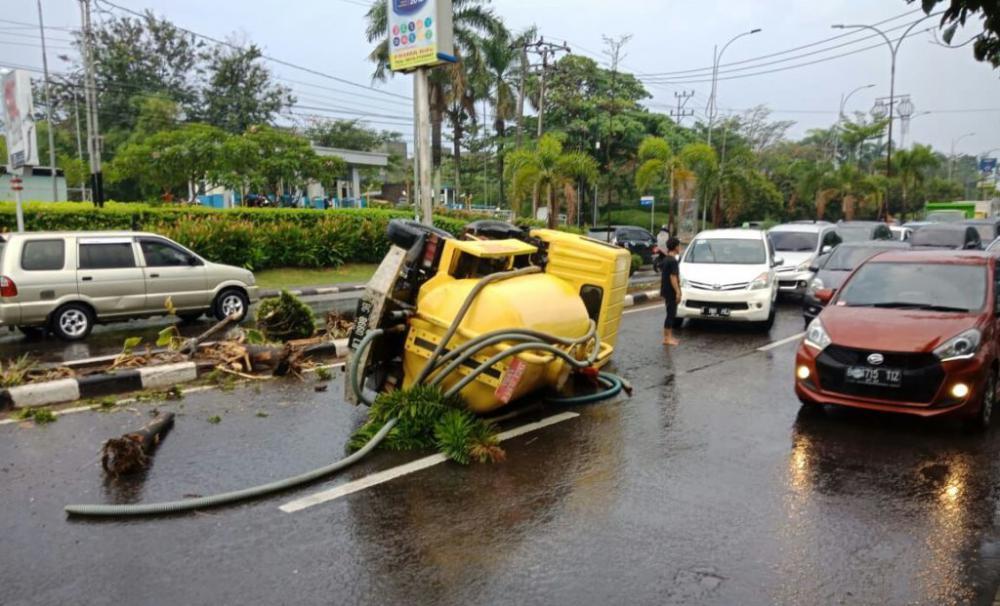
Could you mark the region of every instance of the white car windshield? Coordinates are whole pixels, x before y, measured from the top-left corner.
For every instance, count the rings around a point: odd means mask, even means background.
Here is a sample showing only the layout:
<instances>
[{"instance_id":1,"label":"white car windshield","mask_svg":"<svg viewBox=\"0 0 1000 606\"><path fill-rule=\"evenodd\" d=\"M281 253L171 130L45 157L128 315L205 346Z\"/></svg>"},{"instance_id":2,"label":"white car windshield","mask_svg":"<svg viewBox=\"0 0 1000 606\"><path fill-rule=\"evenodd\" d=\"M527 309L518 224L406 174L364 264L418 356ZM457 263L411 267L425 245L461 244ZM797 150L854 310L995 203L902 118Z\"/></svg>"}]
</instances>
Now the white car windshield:
<instances>
[{"instance_id":1,"label":"white car windshield","mask_svg":"<svg viewBox=\"0 0 1000 606\"><path fill-rule=\"evenodd\" d=\"M766 263L766 253L763 241L759 239L696 239L689 248L684 259L685 263L706 264L722 264L761 265Z\"/></svg>"}]
</instances>

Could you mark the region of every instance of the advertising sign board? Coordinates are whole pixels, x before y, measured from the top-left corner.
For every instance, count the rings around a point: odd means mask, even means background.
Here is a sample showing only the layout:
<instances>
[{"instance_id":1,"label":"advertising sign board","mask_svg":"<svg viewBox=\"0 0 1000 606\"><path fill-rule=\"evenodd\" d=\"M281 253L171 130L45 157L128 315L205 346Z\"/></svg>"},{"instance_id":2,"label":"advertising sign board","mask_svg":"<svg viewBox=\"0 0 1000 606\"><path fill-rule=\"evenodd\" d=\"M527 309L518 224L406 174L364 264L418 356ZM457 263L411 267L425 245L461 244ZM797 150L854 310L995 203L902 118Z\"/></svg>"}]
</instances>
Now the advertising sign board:
<instances>
[{"instance_id":1,"label":"advertising sign board","mask_svg":"<svg viewBox=\"0 0 1000 606\"><path fill-rule=\"evenodd\" d=\"M393 71L407 71L420 67L431 66L446 62L454 62L452 0L386 0L388 5L388 36L390 67Z\"/></svg>"},{"instance_id":2,"label":"advertising sign board","mask_svg":"<svg viewBox=\"0 0 1000 606\"><path fill-rule=\"evenodd\" d=\"M33 116L32 89L28 72L21 70L14 70L5 74L0 81L0 92L2 92L3 114L8 152L8 165L13 169L19 169L25 166L38 166L38 153L36 131Z\"/></svg>"}]
</instances>

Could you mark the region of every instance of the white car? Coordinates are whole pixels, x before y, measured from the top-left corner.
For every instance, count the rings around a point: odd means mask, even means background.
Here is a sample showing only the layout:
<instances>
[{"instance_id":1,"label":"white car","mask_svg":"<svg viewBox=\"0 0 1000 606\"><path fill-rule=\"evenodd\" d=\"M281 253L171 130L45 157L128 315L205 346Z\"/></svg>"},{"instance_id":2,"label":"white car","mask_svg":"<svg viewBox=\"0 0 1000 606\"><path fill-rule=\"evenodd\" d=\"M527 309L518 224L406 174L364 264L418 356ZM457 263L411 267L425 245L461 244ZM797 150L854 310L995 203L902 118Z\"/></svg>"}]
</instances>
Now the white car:
<instances>
[{"instance_id":1,"label":"white car","mask_svg":"<svg viewBox=\"0 0 1000 606\"><path fill-rule=\"evenodd\" d=\"M813 272L810 268L815 266L818 257L831 251L840 243L841 239L834 225L824 222L815 223L795 223L779 225L768 231L774 251L784 259L784 264L776 269L780 293L799 296L804 295L813 276Z\"/></svg>"},{"instance_id":2,"label":"white car","mask_svg":"<svg viewBox=\"0 0 1000 606\"><path fill-rule=\"evenodd\" d=\"M890 225L889 227L892 234L896 240L905 242L910 240L912 235L915 230L908 226L904 226Z\"/></svg>"},{"instance_id":3,"label":"white car","mask_svg":"<svg viewBox=\"0 0 1000 606\"><path fill-rule=\"evenodd\" d=\"M773 325L778 288L775 268L782 266L783 260L776 257L767 234L761 230L742 229L707 230L697 235L684 252L680 265L680 281L682 300L678 308L677 318L761 323L767 330Z\"/></svg>"}]
</instances>

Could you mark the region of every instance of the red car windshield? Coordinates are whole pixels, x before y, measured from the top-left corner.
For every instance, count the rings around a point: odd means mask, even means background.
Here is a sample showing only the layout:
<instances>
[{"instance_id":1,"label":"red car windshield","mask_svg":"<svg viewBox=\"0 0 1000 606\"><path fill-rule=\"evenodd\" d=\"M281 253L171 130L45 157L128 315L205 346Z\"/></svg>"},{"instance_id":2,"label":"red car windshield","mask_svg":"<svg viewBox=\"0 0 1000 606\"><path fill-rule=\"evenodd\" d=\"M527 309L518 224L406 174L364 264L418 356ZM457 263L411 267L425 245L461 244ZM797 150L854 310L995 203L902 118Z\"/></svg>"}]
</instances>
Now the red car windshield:
<instances>
[{"instance_id":1,"label":"red car windshield","mask_svg":"<svg viewBox=\"0 0 1000 606\"><path fill-rule=\"evenodd\" d=\"M844 288L837 303L848 306L917 309L951 312L969 312L981 310L986 300L987 284L986 266L982 265L960 265L925 263L888 263L872 262L861 267Z\"/></svg>"}]
</instances>

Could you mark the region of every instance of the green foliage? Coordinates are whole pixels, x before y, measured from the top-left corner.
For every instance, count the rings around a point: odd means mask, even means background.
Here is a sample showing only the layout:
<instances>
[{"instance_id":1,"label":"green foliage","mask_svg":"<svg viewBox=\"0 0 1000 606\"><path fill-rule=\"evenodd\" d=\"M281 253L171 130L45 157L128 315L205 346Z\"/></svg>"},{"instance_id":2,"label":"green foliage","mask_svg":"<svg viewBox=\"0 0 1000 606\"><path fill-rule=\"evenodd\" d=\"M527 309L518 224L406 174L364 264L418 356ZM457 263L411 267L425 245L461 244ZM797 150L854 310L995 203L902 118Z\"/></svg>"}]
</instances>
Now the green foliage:
<instances>
[{"instance_id":1,"label":"green foliage","mask_svg":"<svg viewBox=\"0 0 1000 606\"><path fill-rule=\"evenodd\" d=\"M505 454L499 447L493 426L487 422L474 416L464 409L464 405L459 398L446 399L439 388L422 386L380 394L369 410L369 417L365 424L356 431L349 442L349 450L359 450L391 419L395 418L399 420L379 447L391 450L410 450L436 448L451 459L462 464L467 464L472 461L485 462L502 460Z\"/></svg>"},{"instance_id":2,"label":"green foliage","mask_svg":"<svg viewBox=\"0 0 1000 606\"><path fill-rule=\"evenodd\" d=\"M262 61L262 51L254 44L244 47L216 46L208 56L208 69L211 74L204 92L201 116L207 122L231 133L240 134L255 125L271 123L276 114L295 103L295 99L289 88L275 82L271 73Z\"/></svg>"},{"instance_id":3,"label":"green foliage","mask_svg":"<svg viewBox=\"0 0 1000 606\"><path fill-rule=\"evenodd\" d=\"M212 415L214 416L211 416L206 419L208 423L213 424L217 424L221 423L221 417L217 415Z\"/></svg>"},{"instance_id":4,"label":"green foliage","mask_svg":"<svg viewBox=\"0 0 1000 606\"><path fill-rule=\"evenodd\" d=\"M36 363L27 353L17 358L10 360L5 364L0 360L0 388L7 388L16 387L27 382L30 372L35 369Z\"/></svg>"},{"instance_id":5,"label":"green foliage","mask_svg":"<svg viewBox=\"0 0 1000 606\"><path fill-rule=\"evenodd\" d=\"M590 184L598 177L598 164L589 156L580 152L565 152L561 141L555 135L544 135L534 148L521 148L514 151L507 158L505 178L509 181L512 207L516 210L520 209L525 198L531 196L533 212L543 195L549 210L549 226L553 227L560 210L560 198L566 202L567 222L573 225L576 221L577 203L575 192L577 183Z\"/></svg>"},{"instance_id":6,"label":"green foliage","mask_svg":"<svg viewBox=\"0 0 1000 606\"><path fill-rule=\"evenodd\" d=\"M395 218L413 218L408 212L365 209L330 210L246 208L221 211L203 207L156 208L143 204L108 203L103 209L95 209L79 203L27 203L25 207L26 228L32 231L123 230L137 229L158 233L175 240L211 261L245 267L256 270L283 267L335 267L345 262L378 263L388 251L390 244L386 237L387 222ZM17 227L13 203L0 203L0 232L13 230ZM458 235L467 220L437 216L434 225Z\"/></svg>"},{"instance_id":7,"label":"green foliage","mask_svg":"<svg viewBox=\"0 0 1000 606\"><path fill-rule=\"evenodd\" d=\"M50 410L46 408L24 408L17 414L17 418L21 420L32 420L39 425L49 424L55 422L57 419L56 415Z\"/></svg>"},{"instance_id":8,"label":"green foliage","mask_svg":"<svg viewBox=\"0 0 1000 606\"><path fill-rule=\"evenodd\" d=\"M309 338L315 333L315 317L312 309L297 297L283 290L277 299L268 299L259 304L256 319L257 326L267 340L284 342L293 340Z\"/></svg>"},{"instance_id":9,"label":"green foliage","mask_svg":"<svg viewBox=\"0 0 1000 606\"><path fill-rule=\"evenodd\" d=\"M630 275L642 268L643 262L642 258L640 255L633 253L631 257Z\"/></svg>"},{"instance_id":10,"label":"green foliage","mask_svg":"<svg viewBox=\"0 0 1000 606\"><path fill-rule=\"evenodd\" d=\"M986 0L950 0L944 8L944 13L941 19L941 27L944 28L943 39L948 44L952 44L953 38L958 28L965 25L967 20L972 21L980 12L984 30L977 36L973 45L974 54L977 60L989 62L995 68L1000 68L1000 4ZM920 0L921 5L925 13L930 14L937 9L937 5L945 0ZM909 4L917 0L907 0Z\"/></svg>"},{"instance_id":11,"label":"green foliage","mask_svg":"<svg viewBox=\"0 0 1000 606\"><path fill-rule=\"evenodd\" d=\"M314 370L318 381L323 382L327 382L331 380L332 374L329 368L323 367L318 367Z\"/></svg>"}]
</instances>

